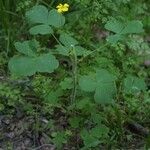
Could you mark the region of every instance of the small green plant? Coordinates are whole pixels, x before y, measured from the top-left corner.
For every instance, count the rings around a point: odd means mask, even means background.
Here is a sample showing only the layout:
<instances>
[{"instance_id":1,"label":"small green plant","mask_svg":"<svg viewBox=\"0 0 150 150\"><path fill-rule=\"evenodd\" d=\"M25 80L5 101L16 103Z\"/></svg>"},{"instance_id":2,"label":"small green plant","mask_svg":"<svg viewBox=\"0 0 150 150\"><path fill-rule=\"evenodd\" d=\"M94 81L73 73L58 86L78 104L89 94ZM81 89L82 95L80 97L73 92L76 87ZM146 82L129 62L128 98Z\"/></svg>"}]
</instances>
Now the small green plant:
<instances>
[{"instance_id":1,"label":"small green plant","mask_svg":"<svg viewBox=\"0 0 150 150\"><path fill-rule=\"evenodd\" d=\"M12 87L8 84L4 83L3 82L0 86L0 100L1 98L0 105L0 110L1 112L6 109L4 108L6 107L15 108L17 105L22 104L23 101L22 100L21 91L20 90L16 88L16 89ZM14 110L15 109L11 109L12 113Z\"/></svg>"},{"instance_id":2,"label":"small green plant","mask_svg":"<svg viewBox=\"0 0 150 150\"><path fill-rule=\"evenodd\" d=\"M0 85L0 97L2 100L0 103L0 110L4 111L8 106L14 109L20 104L27 115L31 116L35 119L35 123L33 127L33 132L40 136L44 133L48 136L49 141L55 145L56 149L79 149L83 150L94 149L117 149L121 147L126 148L126 142L130 142L131 138L133 134L128 132L126 125L129 120L134 120L143 124L148 120L150 113L144 108L148 109L149 99L149 90L147 85L149 73L146 67L141 65L142 62L149 53L149 45L144 36L146 34L144 25L139 17L136 17L137 13L131 14L129 13L135 10L129 10L132 5L130 0L109 0L105 1L99 0L74 0L64 4L60 4L54 1L49 4L44 1L37 1L35 6L29 9L30 5L32 6L34 2L27 0L18 3L18 12L25 11L25 19L28 32L22 37L20 41L14 42L14 47L16 51L11 53L11 57L8 63L8 67L11 75L15 80L21 79L23 80L28 79L29 83L25 83L21 88L13 88L6 84ZM142 6L140 11L138 1L138 14L142 14L146 11L146 7ZM96 40L94 34L101 36L100 40ZM98 27L97 32L93 31L93 26ZM2 61L0 65L5 66L6 62ZM118 9L122 6L122 10ZM55 10L52 5L55 5ZM139 119L138 115L142 116ZM78 24L74 24L78 21Z\"/></svg>"},{"instance_id":3,"label":"small green plant","mask_svg":"<svg viewBox=\"0 0 150 150\"><path fill-rule=\"evenodd\" d=\"M117 34L113 35L112 35L107 38L108 41L112 43L115 43L120 40L125 38L125 35L130 34L136 33L140 33L143 32L143 26L141 22L136 20L132 21L128 21L127 23L123 23L116 20L112 21L108 21L105 26L106 29L111 31Z\"/></svg>"}]
</instances>

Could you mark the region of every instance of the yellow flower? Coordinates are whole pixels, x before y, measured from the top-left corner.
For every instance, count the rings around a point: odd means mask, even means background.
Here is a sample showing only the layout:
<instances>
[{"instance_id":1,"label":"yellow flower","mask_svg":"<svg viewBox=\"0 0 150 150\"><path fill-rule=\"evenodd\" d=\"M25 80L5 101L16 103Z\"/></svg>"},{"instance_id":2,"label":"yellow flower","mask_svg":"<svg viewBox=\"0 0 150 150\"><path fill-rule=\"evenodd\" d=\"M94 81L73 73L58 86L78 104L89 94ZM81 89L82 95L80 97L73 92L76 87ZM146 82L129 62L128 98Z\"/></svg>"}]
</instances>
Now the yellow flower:
<instances>
[{"instance_id":1,"label":"yellow flower","mask_svg":"<svg viewBox=\"0 0 150 150\"><path fill-rule=\"evenodd\" d=\"M60 4L56 7L58 12L60 13L67 12L69 10L69 6L66 2L63 6L63 4Z\"/></svg>"}]
</instances>

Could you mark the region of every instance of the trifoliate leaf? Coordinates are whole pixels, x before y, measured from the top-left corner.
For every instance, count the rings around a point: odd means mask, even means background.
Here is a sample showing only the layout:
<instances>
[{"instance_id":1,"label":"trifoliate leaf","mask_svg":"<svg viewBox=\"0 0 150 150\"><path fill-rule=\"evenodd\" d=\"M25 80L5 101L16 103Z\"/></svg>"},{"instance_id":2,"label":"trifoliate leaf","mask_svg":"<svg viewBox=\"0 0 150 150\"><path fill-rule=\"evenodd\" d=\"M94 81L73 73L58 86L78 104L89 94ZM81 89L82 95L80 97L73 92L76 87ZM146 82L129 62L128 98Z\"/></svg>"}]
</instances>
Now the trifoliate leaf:
<instances>
[{"instance_id":1,"label":"trifoliate leaf","mask_svg":"<svg viewBox=\"0 0 150 150\"><path fill-rule=\"evenodd\" d=\"M105 29L109 30L117 34L113 35L111 35L107 37L108 42L113 43L114 43L114 44L120 40L122 40L126 34L140 33L144 31L143 28L143 26L141 22L137 20L129 21L126 23L124 23L114 20L110 21L108 21L105 26Z\"/></svg>"},{"instance_id":2,"label":"trifoliate leaf","mask_svg":"<svg viewBox=\"0 0 150 150\"><path fill-rule=\"evenodd\" d=\"M108 104L113 102L113 97L114 97L116 92L116 88L115 83L116 77L108 72L107 70L101 69L99 70L97 70L95 79L94 80L93 76L82 76L79 81L79 84L82 90L88 92L94 92L95 90L94 98L96 103L103 104Z\"/></svg>"},{"instance_id":3,"label":"trifoliate leaf","mask_svg":"<svg viewBox=\"0 0 150 150\"><path fill-rule=\"evenodd\" d=\"M48 12L48 10L45 6L39 5L38 6L34 6L31 10L27 11L26 15L27 21L28 19L29 23L34 24L37 26L31 28L30 31L30 33L34 35L39 34L43 34L41 35L53 33L53 31L50 26L52 26L58 28L64 25L65 23L65 18L62 14L57 12L58 11L54 9ZM40 24L40 25L36 25L38 24Z\"/></svg>"},{"instance_id":4,"label":"trifoliate leaf","mask_svg":"<svg viewBox=\"0 0 150 150\"><path fill-rule=\"evenodd\" d=\"M48 25L42 24L43 25L38 25L31 28L30 27L30 31L29 29L30 34L35 35L39 34L43 35L48 34L52 34L53 32L52 28Z\"/></svg>"},{"instance_id":5,"label":"trifoliate leaf","mask_svg":"<svg viewBox=\"0 0 150 150\"><path fill-rule=\"evenodd\" d=\"M141 91L145 91L146 89L146 85L143 79L141 78L136 77L134 76L128 75L124 80L124 92L128 94L135 94Z\"/></svg>"},{"instance_id":6,"label":"trifoliate leaf","mask_svg":"<svg viewBox=\"0 0 150 150\"><path fill-rule=\"evenodd\" d=\"M22 42L17 42L14 44L16 49L21 53L26 55L29 56L36 56L35 52L37 49L38 47L39 49L39 42L35 41L37 40L34 40L30 41L25 41L21 43Z\"/></svg>"}]
</instances>

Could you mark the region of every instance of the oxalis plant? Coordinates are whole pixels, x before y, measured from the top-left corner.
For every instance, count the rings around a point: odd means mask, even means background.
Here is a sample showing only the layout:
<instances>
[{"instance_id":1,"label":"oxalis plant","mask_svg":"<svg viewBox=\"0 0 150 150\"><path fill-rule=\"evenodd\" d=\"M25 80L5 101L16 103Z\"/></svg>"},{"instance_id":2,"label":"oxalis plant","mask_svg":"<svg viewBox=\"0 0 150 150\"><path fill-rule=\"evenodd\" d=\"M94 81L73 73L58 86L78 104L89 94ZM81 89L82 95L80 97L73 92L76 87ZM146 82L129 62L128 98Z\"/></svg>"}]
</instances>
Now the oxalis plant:
<instances>
[{"instance_id":1,"label":"oxalis plant","mask_svg":"<svg viewBox=\"0 0 150 150\"><path fill-rule=\"evenodd\" d=\"M52 73L56 72L59 67L59 59L61 56L69 58L71 62L72 72L71 81L70 79L66 79L64 84L65 88L71 89L70 97L70 104L76 103L77 110L81 110L86 107L88 108L93 107L96 105L102 105L102 106L115 103L115 98L117 93L116 82L118 77L111 73L107 70L102 68L97 69L93 72L84 75L79 74L78 67L84 60L90 58L88 57L94 53L97 53L104 47L108 45L115 45L119 41L126 41L129 34L134 34L143 32L143 26L141 22L136 20L129 21L125 22L121 22L117 20L112 20L108 21L105 25L106 30L110 31L110 35L107 37L105 45L93 51L88 50L80 45L78 41L69 34L62 31L63 27L65 24L65 18L62 12L68 11L69 5L67 4L61 4L57 6L57 9L53 9L49 10L43 5L37 5L30 9L32 10L27 11L25 15L26 19L30 26L29 33L34 37L33 39L21 42L16 42L14 45L16 49L19 53L15 56L10 59L9 64L9 69L12 75L18 77L25 77L32 76L37 73L49 73L49 77ZM79 133L83 141L84 145L84 150L90 147L94 147L103 142L103 139L107 137L109 132L108 128L98 121L99 116L91 112L91 116L92 116L95 123L94 127L88 130L85 128ZM124 93L137 93L145 90L146 86L144 80L132 75L128 75L122 82ZM45 48L41 48L40 42L36 40L37 36L43 37L44 36L48 36L50 35L55 39L57 43L50 51ZM79 124L82 119L81 119L76 116L70 119L70 123L73 128L79 127ZM77 103L77 98L83 96L83 100L82 100ZM57 32L57 38L54 33L59 30L62 32ZM65 142L64 138L63 137L61 141L59 138L60 142ZM90 99L85 96L89 94ZM59 148L63 145L58 145ZM46 51L39 51L43 49ZM71 84L70 88L68 84Z\"/></svg>"}]
</instances>

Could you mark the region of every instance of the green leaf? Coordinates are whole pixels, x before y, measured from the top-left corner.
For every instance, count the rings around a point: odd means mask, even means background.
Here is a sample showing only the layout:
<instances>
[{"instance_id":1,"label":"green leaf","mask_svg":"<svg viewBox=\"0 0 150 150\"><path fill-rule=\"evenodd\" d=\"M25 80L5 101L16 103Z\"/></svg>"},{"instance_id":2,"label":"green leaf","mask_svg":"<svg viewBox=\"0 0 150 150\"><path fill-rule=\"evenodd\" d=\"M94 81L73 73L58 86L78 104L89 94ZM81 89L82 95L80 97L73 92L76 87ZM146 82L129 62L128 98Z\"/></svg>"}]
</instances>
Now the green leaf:
<instances>
[{"instance_id":1,"label":"green leaf","mask_svg":"<svg viewBox=\"0 0 150 150\"><path fill-rule=\"evenodd\" d=\"M35 61L33 61L33 58L29 57L25 57L21 56L23 57L14 56L14 57L10 59L8 66L11 73L16 76L30 76L36 73L36 69L35 65L36 67Z\"/></svg>"},{"instance_id":2,"label":"green leaf","mask_svg":"<svg viewBox=\"0 0 150 150\"><path fill-rule=\"evenodd\" d=\"M119 41L124 39L124 36L120 34L114 34L116 35L111 35L107 37L107 41L113 44L117 43Z\"/></svg>"},{"instance_id":3,"label":"green leaf","mask_svg":"<svg viewBox=\"0 0 150 150\"><path fill-rule=\"evenodd\" d=\"M56 45L56 51L60 54L65 56L69 56L70 49L64 46L60 45Z\"/></svg>"},{"instance_id":4,"label":"green leaf","mask_svg":"<svg viewBox=\"0 0 150 150\"><path fill-rule=\"evenodd\" d=\"M116 79L117 78L106 70L104 69L99 69L98 71L97 69L96 75L96 79L98 82L97 81L98 85L101 83L110 83L115 81Z\"/></svg>"},{"instance_id":5,"label":"green leaf","mask_svg":"<svg viewBox=\"0 0 150 150\"><path fill-rule=\"evenodd\" d=\"M54 9L50 11L48 15L48 21L47 19L48 24L58 28L64 25L65 23L65 18L62 14L57 12L58 11Z\"/></svg>"},{"instance_id":6,"label":"green leaf","mask_svg":"<svg viewBox=\"0 0 150 150\"><path fill-rule=\"evenodd\" d=\"M136 77L134 76L128 75L124 80L124 92L128 94L135 94L139 92L144 91L146 90L146 86L145 81L141 78Z\"/></svg>"},{"instance_id":7,"label":"green leaf","mask_svg":"<svg viewBox=\"0 0 150 150\"><path fill-rule=\"evenodd\" d=\"M96 103L103 104L108 104L113 102L113 97L115 96L116 92L116 88L115 83L116 77L108 72L107 70L101 69L99 71L98 69L96 73L96 77L94 80L93 76L82 76L79 81L79 85L83 91L90 92L94 92L95 90L94 98Z\"/></svg>"},{"instance_id":8,"label":"green leaf","mask_svg":"<svg viewBox=\"0 0 150 150\"><path fill-rule=\"evenodd\" d=\"M94 111L93 113L92 111L91 118L95 124L101 125L101 123L103 119L102 115L98 114L97 115Z\"/></svg>"},{"instance_id":9,"label":"green leaf","mask_svg":"<svg viewBox=\"0 0 150 150\"><path fill-rule=\"evenodd\" d=\"M29 22L33 24L39 23L43 24L41 23L46 24L47 24L48 11L46 7L41 5L37 5L39 6L35 6L30 10L26 12L26 17Z\"/></svg>"},{"instance_id":10,"label":"green leaf","mask_svg":"<svg viewBox=\"0 0 150 150\"><path fill-rule=\"evenodd\" d=\"M54 71L57 67L58 68L59 63L58 62L54 56L52 54L48 53L49 54L44 54L38 57L27 57L19 56L21 57L15 56L14 57L10 59L9 64L9 69L13 75L18 76L30 76L36 73L37 72L46 72L50 73Z\"/></svg>"},{"instance_id":11,"label":"green leaf","mask_svg":"<svg viewBox=\"0 0 150 150\"><path fill-rule=\"evenodd\" d=\"M98 70L96 74L96 76L97 84L95 93L94 97L96 102L100 104L106 104L111 103L113 102L113 98L116 92L115 80L116 80L115 76L109 73L107 70L101 69L102 70Z\"/></svg>"},{"instance_id":12,"label":"green leaf","mask_svg":"<svg viewBox=\"0 0 150 150\"><path fill-rule=\"evenodd\" d=\"M107 41L113 44L114 42L114 44L120 40L122 40L123 39L125 34L140 33L144 31L143 28L143 26L141 22L137 20L129 21L127 23L123 23L115 20L110 20L112 21L108 21L105 26L105 29L109 30L117 34L113 35L111 35L107 37Z\"/></svg>"},{"instance_id":13,"label":"green leaf","mask_svg":"<svg viewBox=\"0 0 150 150\"><path fill-rule=\"evenodd\" d=\"M58 53L65 56L69 56L71 51L71 48L60 45L57 45L56 47L56 51L58 51ZM76 46L74 47L76 52L77 56L85 56L91 51L89 51L84 48L80 46Z\"/></svg>"},{"instance_id":14,"label":"green leaf","mask_svg":"<svg viewBox=\"0 0 150 150\"><path fill-rule=\"evenodd\" d=\"M82 149L87 149L91 147L96 147L99 143L100 145L100 140L92 136L91 135L86 129L83 129L80 134L82 139L83 139L83 140L85 147Z\"/></svg>"},{"instance_id":15,"label":"green leaf","mask_svg":"<svg viewBox=\"0 0 150 150\"><path fill-rule=\"evenodd\" d=\"M73 81L72 78L66 78L62 81L61 81L60 85L63 90L70 89L74 88L73 87L73 83L72 85Z\"/></svg>"},{"instance_id":16,"label":"green leaf","mask_svg":"<svg viewBox=\"0 0 150 150\"><path fill-rule=\"evenodd\" d=\"M36 71L39 72L46 72L51 73L56 69L58 68L59 64L58 60L54 57L56 56L54 56L50 53L46 54L44 54L36 58Z\"/></svg>"},{"instance_id":17,"label":"green leaf","mask_svg":"<svg viewBox=\"0 0 150 150\"><path fill-rule=\"evenodd\" d=\"M83 119L80 117L73 117L69 119L69 122L72 128L78 128L81 120Z\"/></svg>"},{"instance_id":18,"label":"green leaf","mask_svg":"<svg viewBox=\"0 0 150 150\"><path fill-rule=\"evenodd\" d=\"M88 50L83 47L79 46L75 46L75 50L77 54L77 56L85 56L91 52L91 51Z\"/></svg>"},{"instance_id":19,"label":"green leaf","mask_svg":"<svg viewBox=\"0 0 150 150\"><path fill-rule=\"evenodd\" d=\"M42 24L44 25L38 25L31 28L30 27L30 31L29 29L30 34L35 35L39 34L43 35L48 34L52 34L53 32L52 28L48 25Z\"/></svg>"},{"instance_id":20,"label":"green leaf","mask_svg":"<svg viewBox=\"0 0 150 150\"><path fill-rule=\"evenodd\" d=\"M16 49L21 53L26 55L29 56L36 56L35 52L39 47L39 42L35 41L37 40L34 40L30 41L25 41L21 43L22 42L17 42L14 44Z\"/></svg>"},{"instance_id":21,"label":"green leaf","mask_svg":"<svg viewBox=\"0 0 150 150\"><path fill-rule=\"evenodd\" d=\"M0 104L0 112L4 110L5 108L5 107L1 102Z\"/></svg>"},{"instance_id":22,"label":"green leaf","mask_svg":"<svg viewBox=\"0 0 150 150\"><path fill-rule=\"evenodd\" d=\"M44 99L45 99L46 102L52 105L57 105L58 106L59 97L62 96L63 93L61 89L57 89L56 91L51 91L46 95Z\"/></svg>"},{"instance_id":23,"label":"green leaf","mask_svg":"<svg viewBox=\"0 0 150 150\"><path fill-rule=\"evenodd\" d=\"M113 97L115 96L116 90L114 83L106 83L103 82L99 83L99 84L96 89L94 97L95 101L96 102L100 104L108 104L113 103Z\"/></svg>"},{"instance_id":24,"label":"green leaf","mask_svg":"<svg viewBox=\"0 0 150 150\"><path fill-rule=\"evenodd\" d=\"M53 31L51 27L49 25L53 26L58 28L64 25L65 23L65 18L62 14L57 12L58 11L54 9L48 12L48 10L45 6L39 5L38 6L34 6L31 10L27 11L26 16L27 20L32 24L39 24L41 25L36 25L36 26L31 28L30 31L30 33L34 35L41 34L43 35L53 33Z\"/></svg>"},{"instance_id":25,"label":"green leaf","mask_svg":"<svg viewBox=\"0 0 150 150\"><path fill-rule=\"evenodd\" d=\"M140 33L144 31L143 28L143 24L139 21L138 20L128 21L127 23L123 23L115 20L110 20L112 21L108 21L105 26L105 30L106 29L118 34L129 34L136 33Z\"/></svg>"},{"instance_id":26,"label":"green leaf","mask_svg":"<svg viewBox=\"0 0 150 150\"><path fill-rule=\"evenodd\" d=\"M121 34L127 34L136 33L140 33L144 31L143 28L143 24L140 22L142 21L134 20L127 23L127 24L121 32Z\"/></svg>"},{"instance_id":27,"label":"green leaf","mask_svg":"<svg viewBox=\"0 0 150 150\"><path fill-rule=\"evenodd\" d=\"M52 140L54 144L55 144L58 149L61 149L63 145L63 144L67 143L67 137L64 131L60 132L58 132L55 134L53 139Z\"/></svg>"},{"instance_id":28,"label":"green leaf","mask_svg":"<svg viewBox=\"0 0 150 150\"><path fill-rule=\"evenodd\" d=\"M89 98L85 98L83 99L82 99L77 102L76 103L76 108L81 110L86 109L88 109L89 112L91 106L93 109L94 104L91 102Z\"/></svg>"},{"instance_id":29,"label":"green leaf","mask_svg":"<svg viewBox=\"0 0 150 150\"><path fill-rule=\"evenodd\" d=\"M78 41L73 38L69 35L64 33L65 34L61 34L59 39L64 46L68 47L78 45Z\"/></svg>"},{"instance_id":30,"label":"green leaf","mask_svg":"<svg viewBox=\"0 0 150 150\"><path fill-rule=\"evenodd\" d=\"M115 33L120 33L124 28L124 24L116 20L112 20L108 21L105 25L105 29L109 30Z\"/></svg>"},{"instance_id":31,"label":"green leaf","mask_svg":"<svg viewBox=\"0 0 150 150\"><path fill-rule=\"evenodd\" d=\"M96 81L94 81L94 78L93 80L91 76L82 76L79 80L79 85L82 90L87 92L91 92L95 91L96 85Z\"/></svg>"},{"instance_id":32,"label":"green leaf","mask_svg":"<svg viewBox=\"0 0 150 150\"><path fill-rule=\"evenodd\" d=\"M102 138L108 134L109 130L106 126L102 125L99 125L91 129L90 134L92 136L99 139Z\"/></svg>"}]
</instances>

